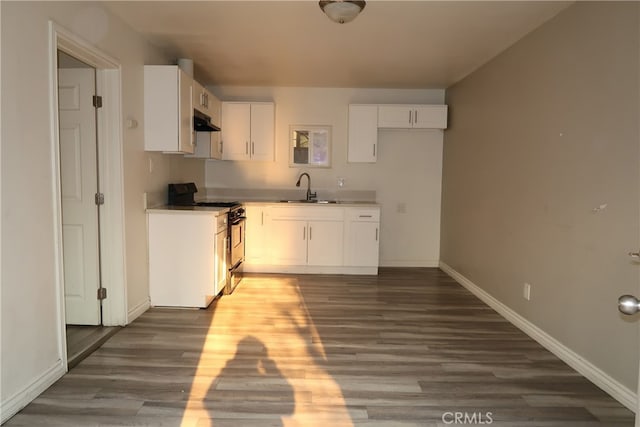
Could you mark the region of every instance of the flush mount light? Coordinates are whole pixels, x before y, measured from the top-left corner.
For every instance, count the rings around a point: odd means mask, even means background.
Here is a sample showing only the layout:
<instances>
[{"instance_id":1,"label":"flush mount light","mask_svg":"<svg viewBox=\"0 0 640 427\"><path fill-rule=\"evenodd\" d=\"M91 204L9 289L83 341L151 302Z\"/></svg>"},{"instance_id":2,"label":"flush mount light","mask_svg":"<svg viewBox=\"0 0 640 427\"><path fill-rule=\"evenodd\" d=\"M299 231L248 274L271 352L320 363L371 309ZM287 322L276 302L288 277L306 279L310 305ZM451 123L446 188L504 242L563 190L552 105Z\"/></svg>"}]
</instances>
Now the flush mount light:
<instances>
[{"instance_id":1,"label":"flush mount light","mask_svg":"<svg viewBox=\"0 0 640 427\"><path fill-rule=\"evenodd\" d=\"M366 1L348 0L319 0L319 6L328 17L333 21L341 24L352 21L364 8L366 4Z\"/></svg>"}]
</instances>

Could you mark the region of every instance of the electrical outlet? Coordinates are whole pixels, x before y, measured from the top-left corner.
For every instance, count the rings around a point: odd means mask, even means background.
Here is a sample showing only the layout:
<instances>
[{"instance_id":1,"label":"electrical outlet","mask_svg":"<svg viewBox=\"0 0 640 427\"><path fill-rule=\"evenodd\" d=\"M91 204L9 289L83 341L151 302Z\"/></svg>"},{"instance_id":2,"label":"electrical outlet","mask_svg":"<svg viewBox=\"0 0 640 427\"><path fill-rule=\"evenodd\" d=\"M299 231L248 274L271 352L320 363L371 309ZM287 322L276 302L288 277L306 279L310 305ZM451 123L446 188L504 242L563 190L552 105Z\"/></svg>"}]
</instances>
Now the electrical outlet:
<instances>
[{"instance_id":1,"label":"electrical outlet","mask_svg":"<svg viewBox=\"0 0 640 427\"><path fill-rule=\"evenodd\" d=\"M528 301L530 300L531 294L531 285L528 283L524 283L523 290L523 297Z\"/></svg>"},{"instance_id":2,"label":"electrical outlet","mask_svg":"<svg viewBox=\"0 0 640 427\"><path fill-rule=\"evenodd\" d=\"M337 184L339 188L343 188L345 185L345 179L341 177L340 176L337 180Z\"/></svg>"}]
</instances>

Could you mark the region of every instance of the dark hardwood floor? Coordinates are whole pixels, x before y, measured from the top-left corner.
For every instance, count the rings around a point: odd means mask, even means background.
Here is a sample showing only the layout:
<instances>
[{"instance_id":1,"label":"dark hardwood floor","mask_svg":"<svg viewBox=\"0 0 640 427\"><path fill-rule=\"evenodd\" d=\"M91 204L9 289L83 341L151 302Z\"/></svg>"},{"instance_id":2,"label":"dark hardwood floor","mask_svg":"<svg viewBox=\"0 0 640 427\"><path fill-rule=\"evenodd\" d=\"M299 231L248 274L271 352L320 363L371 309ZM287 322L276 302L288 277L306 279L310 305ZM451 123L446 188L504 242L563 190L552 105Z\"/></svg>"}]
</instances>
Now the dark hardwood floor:
<instances>
[{"instance_id":1,"label":"dark hardwood floor","mask_svg":"<svg viewBox=\"0 0 640 427\"><path fill-rule=\"evenodd\" d=\"M217 300L206 310L152 309L120 331L6 424L13 426L60 425L69 426L115 425L124 426L418 426L483 425L523 427L596 427L633 426L633 414L537 344L438 269L382 269L378 277L253 275L245 278L233 294Z\"/></svg>"}]
</instances>

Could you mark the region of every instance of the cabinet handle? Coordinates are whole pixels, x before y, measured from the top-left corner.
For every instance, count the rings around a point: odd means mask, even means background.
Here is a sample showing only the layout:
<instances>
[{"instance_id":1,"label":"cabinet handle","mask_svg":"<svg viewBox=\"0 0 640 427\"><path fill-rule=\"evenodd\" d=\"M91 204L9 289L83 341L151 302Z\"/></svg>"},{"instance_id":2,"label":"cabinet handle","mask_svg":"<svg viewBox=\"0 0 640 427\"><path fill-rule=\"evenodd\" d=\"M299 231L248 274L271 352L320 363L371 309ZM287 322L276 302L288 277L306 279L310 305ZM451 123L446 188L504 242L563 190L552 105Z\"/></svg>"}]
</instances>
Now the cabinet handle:
<instances>
[{"instance_id":1,"label":"cabinet handle","mask_svg":"<svg viewBox=\"0 0 640 427\"><path fill-rule=\"evenodd\" d=\"M359 218L372 218L372 215L359 215Z\"/></svg>"},{"instance_id":2,"label":"cabinet handle","mask_svg":"<svg viewBox=\"0 0 640 427\"><path fill-rule=\"evenodd\" d=\"M264 213L262 210L261 215L261 225L264 225Z\"/></svg>"},{"instance_id":3,"label":"cabinet handle","mask_svg":"<svg viewBox=\"0 0 640 427\"><path fill-rule=\"evenodd\" d=\"M304 227L303 230L303 240L306 240L306 227Z\"/></svg>"},{"instance_id":4,"label":"cabinet handle","mask_svg":"<svg viewBox=\"0 0 640 427\"><path fill-rule=\"evenodd\" d=\"M376 144L373 144L373 155L375 158L376 154Z\"/></svg>"},{"instance_id":5,"label":"cabinet handle","mask_svg":"<svg viewBox=\"0 0 640 427\"><path fill-rule=\"evenodd\" d=\"M246 155L249 155L248 141L246 141L245 144L245 151Z\"/></svg>"},{"instance_id":6,"label":"cabinet handle","mask_svg":"<svg viewBox=\"0 0 640 427\"><path fill-rule=\"evenodd\" d=\"M409 114L409 124L411 124L412 115L412 111L410 109Z\"/></svg>"},{"instance_id":7,"label":"cabinet handle","mask_svg":"<svg viewBox=\"0 0 640 427\"><path fill-rule=\"evenodd\" d=\"M417 110L415 110L414 117L415 115L414 124L417 124L418 119L417 118Z\"/></svg>"},{"instance_id":8,"label":"cabinet handle","mask_svg":"<svg viewBox=\"0 0 640 427\"><path fill-rule=\"evenodd\" d=\"M205 108L208 108L208 94L205 93L204 96L204 103Z\"/></svg>"},{"instance_id":9,"label":"cabinet handle","mask_svg":"<svg viewBox=\"0 0 640 427\"><path fill-rule=\"evenodd\" d=\"M378 235L379 231L378 233L378 228L376 228L375 233L375 241L378 241Z\"/></svg>"},{"instance_id":10,"label":"cabinet handle","mask_svg":"<svg viewBox=\"0 0 640 427\"><path fill-rule=\"evenodd\" d=\"M251 145L252 156L255 155L255 144L252 140Z\"/></svg>"},{"instance_id":11,"label":"cabinet handle","mask_svg":"<svg viewBox=\"0 0 640 427\"><path fill-rule=\"evenodd\" d=\"M220 150L221 155L223 152L223 141L220 141L220 146L219 144Z\"/></svg>"},{"instance_id":12,"label":"cabinet handle","mask_svg":"<svg viewBox=\"0 0 640 427\"><path fill-rule=\"evenodd\" d=\"M309 227L309 240L312 240L312 227Z\"/></svg>"}]
</instances>

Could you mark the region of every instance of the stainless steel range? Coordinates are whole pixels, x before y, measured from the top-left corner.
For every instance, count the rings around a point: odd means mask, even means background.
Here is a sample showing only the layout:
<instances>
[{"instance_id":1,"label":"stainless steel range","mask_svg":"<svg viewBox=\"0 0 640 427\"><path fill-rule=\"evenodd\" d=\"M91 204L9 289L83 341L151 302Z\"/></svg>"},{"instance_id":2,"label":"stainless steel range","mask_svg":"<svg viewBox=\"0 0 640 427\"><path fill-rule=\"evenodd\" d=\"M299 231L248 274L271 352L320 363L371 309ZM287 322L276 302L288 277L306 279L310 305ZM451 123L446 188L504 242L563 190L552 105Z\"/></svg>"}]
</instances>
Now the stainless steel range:
<instances>
[{"instance_id":1,"label":"stainless steel range","mask_svg":"<svg viewBox=\"0 0 640 427\"><path fill-rule=\"evenodd\" d=\"M231 294L242 279L242 269L245 256L245 227L246 221L245 210L241 203L237 201L211 201L195 202L194 194L198 191L195 183L168 184L168 204L176 206L222 207L230 208L227 214L227 257L227 276L226 285L223 292L224 295Z\"/></svg>"}]
</instances>

